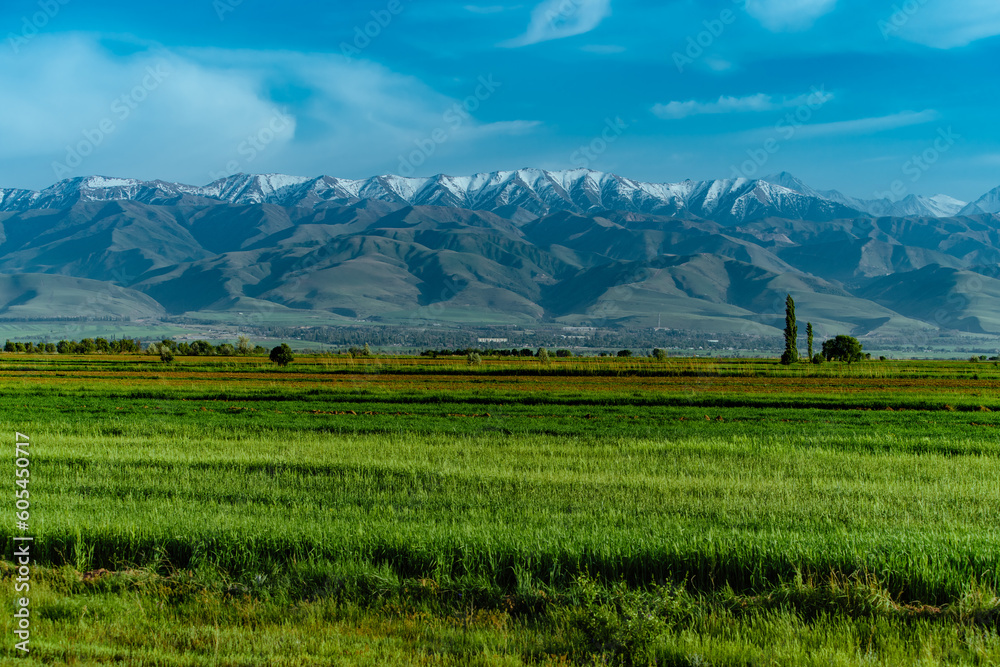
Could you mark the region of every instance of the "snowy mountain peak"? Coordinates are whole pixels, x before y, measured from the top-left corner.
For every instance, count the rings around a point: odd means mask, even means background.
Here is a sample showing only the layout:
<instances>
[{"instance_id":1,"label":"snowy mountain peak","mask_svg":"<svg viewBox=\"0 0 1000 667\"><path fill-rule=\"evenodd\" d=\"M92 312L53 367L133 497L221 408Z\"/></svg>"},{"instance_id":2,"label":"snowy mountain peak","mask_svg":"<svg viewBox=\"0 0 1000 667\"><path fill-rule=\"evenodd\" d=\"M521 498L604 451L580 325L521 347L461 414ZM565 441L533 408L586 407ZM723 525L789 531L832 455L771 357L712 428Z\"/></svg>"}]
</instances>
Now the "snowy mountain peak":
<instances>
[{"instance_id":1,"label":"snowy mountain peak","mask_svg":"<svg viewBox=\"0 0 1000 667\"><path fill-rule=\"evenodd\" d=\"M899 201L895 201L887 199L867 200L850 197L835 190L815 190L788 172L763 177L765 181L783 186L801 194L831 201L873 216L906 217L949 217L958 215L967 204L944 194L933 197L927 197L916 195L910 195Z\"/></svg>"},{"instance_id":2,"label":"snowy mountain peak","mask_svg":"<svg viewBox=\"0 0 1000 667\"><path fill-rule=\"evenodd\" d=\"M1000 213L1000 187L992 190L979 199L969 204L961 210L961 215L967 215L990 214Z\"/></svg>"},{"instance_id":3,"label":"snowy mountain peak","mask_svg":"<svg viewBox=\"0 0 1000 667\"><path fill-rule=\"evenodd\" d=\"M437 206L489 211L520 221L560 211L579 214L607 210L675 217L702 218L732 225L770 217L819 221L867 216L912 216L943 217L1000 212L1000 187L970 205L942 194L931 198L912 195L900 201L856 199L835 191L816 191L786 171L757 180L744 178L672 183L648 183L589 169L554 171L525 168L461 176L406 177L388 174L361 180L324 176L311 178L278 174L235 174L201 187L155 181L93 176L61 181L40 192L21 190L0 190L0 211L16 211L34 208L68 208L80 202L131 201L152 205L167 205L223 202L240 205L271 204L286 207L314 207L327 203L345 205L369 199L399 206Z\"/></svg>"}]
</instances>

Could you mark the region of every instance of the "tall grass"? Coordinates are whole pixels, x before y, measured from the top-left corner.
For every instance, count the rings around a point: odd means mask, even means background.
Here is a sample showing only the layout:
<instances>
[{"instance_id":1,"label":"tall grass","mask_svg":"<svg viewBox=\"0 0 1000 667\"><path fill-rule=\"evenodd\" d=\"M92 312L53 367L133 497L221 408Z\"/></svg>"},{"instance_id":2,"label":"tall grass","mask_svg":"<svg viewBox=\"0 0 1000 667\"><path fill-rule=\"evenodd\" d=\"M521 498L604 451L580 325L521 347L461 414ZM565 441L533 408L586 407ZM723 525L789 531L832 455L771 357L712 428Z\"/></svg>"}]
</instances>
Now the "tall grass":
<instances>
[{"instance_id":1,"label":"tall grass","mask_svg":"<svg viewBox=\"0 0 1000 667\"><path fill-rule=\"evenodd\" d=\"M868 377L853 369L780 368L768 363L668 360L659 371L674 374L653 385L637 371L654 362L566 361L569 371L616 366L623 374L534 379L519 360L492 377L462 363L450 384L437 384L441 362L390 373L369 361L341 366L314 360L255 385L240 379L264 371L258 364L198 360L134 382L147 363L62 358L18 373L0 369L0 429L31 434L32 444L32 523L44 610L38 622L94 647L88 659L109 662L142 656L151 664L251 664L280 660L284 637L296 636L302 654L336 662L330 647L313 644L302 628L352 625L408 638L406 652L376 651L384 665L418 658L445 664L475 664L490 646L500 664L565 660L622 664L901 664L924 645L929 663L997 659L1000 517L1000 419L987 380L963 388L964 365L900 363L897 377ZM244 621L253 623L268 641L253 657L236 649ZM96 629L119 617L139 639L112 638ZM41 662L68 661L65 647L49 642ZM101 622L86 624L83 600L76 595L107 611ZM78 572L114 570L106 584L81 581ZM337 377L352 378L371 372L379 383L342 383ZM180 651L201 656L186 663L171 659ZM240 658L217 662L219 647ZM12 527L0 524L0 534L11 544Z\"/></svg>"},{"instance_id":2,"label":"tall grass","mask_svg":"<svg viewBox=\"0 0 1000 667\"><path fill-rule=\"evenodd\" d=\"M799 572L872 573L903 598L938 604L958 597L972 578L992 586L1000 579L997 481L1000 465L994 457L863 450L877 435L854 436L855 444L839 447L845 438L800 435L593 440L585 437L478 435L375 435L201 434L189 427L166 438L134 435L126 425L120 435L79 438L42 430L34 434L44 452L34 465L39 557L45 562L114 569L156 561L184 570L210 564L240 580L265 571L293 573L303 562L312 570L347 560L388 567L399 577L488 582L498 590L510 590L518 570L559 589L582 572L635 585L671 581L706 589L727 586L745 593L775 585Z\"/></svg>"}]
</instances>

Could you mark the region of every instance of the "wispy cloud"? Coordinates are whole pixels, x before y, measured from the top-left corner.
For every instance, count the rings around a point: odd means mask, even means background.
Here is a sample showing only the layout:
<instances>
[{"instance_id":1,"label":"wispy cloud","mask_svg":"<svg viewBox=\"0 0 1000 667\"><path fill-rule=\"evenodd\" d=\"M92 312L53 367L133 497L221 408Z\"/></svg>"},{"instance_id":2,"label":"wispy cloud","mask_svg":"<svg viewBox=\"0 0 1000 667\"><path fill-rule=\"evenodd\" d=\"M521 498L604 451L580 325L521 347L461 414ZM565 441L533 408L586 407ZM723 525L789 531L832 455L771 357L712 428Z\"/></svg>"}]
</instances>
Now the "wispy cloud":
<instances>
[{"instance_id":1,"label":"wispy cloud","mask_svg":"<svg viewBox=\"0 0 1000 667\"><path fill-rule=\"evenodd\" d=\"M725 59L712 57L706 57L703 61L709 70L715 72L726 72L731 70L734 68L734 64L730 61Z\"/></svg>"},{"instance_id":2,"label":"wispy cloud","mask_svg":"<svg viewBox=\"0 0 1000 667\"><path fill-rule=\"evenodd\" d=\"M611 14L611 0L545 0L533 10L530 24L525 34L515 39L502 43L501 46L515 48L552 40L560 39L588 33L598 27L602 21Z\"/></svg>"},{"instance_id":3,"label":"wispy cloud","mask_svg":"<svg viewBox=\"0 0 1000 667\"><path fill-rule=\"evenodd\" d=\"M479 14L492 14L501 13L512 8L499 5L488 6L472 5L465 5L464 9L469 12Z\"/></svg>"},{"instance_id":4,"label":"wispy cloud","mask_svg":"<svg viewBox=\"0 0 1000 667\"><path fill-rule=\"evenodd\" d=\"M746 0L746 11L768 29L775 32L794 31L808 29L820 17L832 11L835 7L837 0Z\"/></svg>"},{"instance_id":5,"label":"wispy cloud","mask_svg":"<svg viewBox=\"0 0 1000 667\"><path fill-rule=\"evenodd\" d=\"M994 153L990 154L982 154L971 159L969 162L974 165L993 167L1000 167L1000 153Z\"/></svg>"},{"instance_id":6,"label":"wispy cloud","mask_svg":"<svg viewBox=\"0 0 1000 667\"><path fill-rule=\"evenodd\" d=\"M952 0L946 4L933 3L919 6L911 12L898 5L879 22L879 29L887 39L895 37L934 48L947 49L962 47L978 40L1000 35L1000 5L994 0Z\"/></svg>"},{"instance_id":7,"label":"wispy cloud","mask_svg":"<svg viewBox=\"0 0 1000 667\"><path fill-rule=\"evenodd\" d=\"M722 96L715 102L700 102L695 100L683 101L673 101L666 104L656 104L652 110L655 115L666 120L674 120L699 115L759 112L796 107L806 104L822 104L831 100L833 95L822 90L817 90L812 93L791 98L776 100L770 95L762 93L744 97Z\"/></svg>"},{"instance_id":8,"label":"wispy cloud","mask_svg":"<svg viewBox=\"0 0 1000 667\"><path fill-rule=\"evenodd\" d=\"M596 44L592 45L588 45L581 47L581 50L590 53L602 55L613 55L623 53L627 50L626 47L617 45L599 45Z\"/></svg>"},{"instance_id":9,"label":"wispy cloud","mask_svg":"<svg viewBox=\"0 0 1000 667\"><path fill-rule=\"evenodd\" d=\"M934 110L925 110L920 112L906 111L890 115L827 123L823 124L805 125L798 128L796 138L802 138L848 135L856 135L873 134L899 128L924 124L940 120L941 114Z\"/></svg>"},{"instance_id":10,"label":"wispy cloud","mask_svg":"<svg viewBox=\"0 0 1000 667\"><path fill-rule=\"evenodd\" d=\"M506 136L519 136L528 134L543 125L542 121L514 120L516 121L503 121L480 125L472 129L471 133L475 136L501 135Z\"/></svg>"}]
</instances>

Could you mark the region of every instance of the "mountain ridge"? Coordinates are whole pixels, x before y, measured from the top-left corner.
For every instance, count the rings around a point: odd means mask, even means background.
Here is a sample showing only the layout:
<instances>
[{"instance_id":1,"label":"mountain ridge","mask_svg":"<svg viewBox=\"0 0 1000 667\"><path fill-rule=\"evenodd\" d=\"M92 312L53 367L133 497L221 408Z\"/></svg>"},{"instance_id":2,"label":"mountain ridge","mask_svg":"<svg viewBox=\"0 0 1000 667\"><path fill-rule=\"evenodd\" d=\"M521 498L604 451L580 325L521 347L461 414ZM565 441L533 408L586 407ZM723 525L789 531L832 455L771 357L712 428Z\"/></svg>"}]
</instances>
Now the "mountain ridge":
<instances>
[{"instance_id":1,"label":"mountain ridge","mask_svg":"<svg viewBox=\"0 0 1000 667\"><path fill-rule=\"evenodd\" d=\"M67 208L0 212L0 277L14 277L0 295L0 319L35 318L49 311L63 317L91 317L102 312L143 318L190 316L271 318L349 323L360 320L387 324L498 322L527 325L638 327L662 326L676 329L780 335L785 294L792 294L818 332L914 336L923 331L949 330L1000 334L1000 259L1000 217L991 214L964 218L859 218L822 222L769 218L739 225L625 211L557 212L522 223L491 212L436 206L412 206L368 199L316 207L224 203L180 194L182 202L168 206L120 200L76 201ZM105 185L162 198L165 189L115 180ZM985 276L991 288L981 299L975 295L976 275Z\"/></svg>"},{"instance_id":2,"label":"mountain ridge","mask_svg":"<svg viewBox=\"0 0 1000 667\"><path fill-rule=\"evenodd\" d=\"M856 199L835 191L817 191L786 172L757 179L724 179L670 183L645 183L614 174L582 169L551 171L530 168L457 177L440 174L423 178L382 175L359 180L322 176L310 178L277 174L236 174L203 186L123 178L88 176L61 181L41 191L0 189L0 211L65 208L82 201L131 201L153 205L179 205L196 203L271 204L289 208L310 208L368 200L399 206L431 206L488 211L521 223L560 211L584 214L604 210L707 220L733 225L769 218L827 221L844 218L925 216L939 218L1000 212L1000 187L969 204L941 194L931 198L911 195L900 201Z\"/></svg>"},{"instance_id":3,"label":"mountain ridge","mask_svg":"<svg viewBox=\"0 0 1000 667\"><path fill-rule=\"evenodd\" d=\"M968 205L937 197L905 203L924 213L973 207L974 215L874 215L830 199L839 193L819 193L787 173L763 179L646 184L599 172L522 170L458 178L405 179L378 177L361 181L269 175L237 175L200 188L157 181L95 177L70 179L40 192L0 190L0 320L35 319L50 312L61 317L199 317L349 324L359 320L389 325L429 326L443 322L641 328L657 326L710 332L781 335L785 295L791 294L819 335L842 333L920 338L927 331L1000 335L1000 238L1000 216L989 212L1000 190Z\"/></svg>"}]
</instances>

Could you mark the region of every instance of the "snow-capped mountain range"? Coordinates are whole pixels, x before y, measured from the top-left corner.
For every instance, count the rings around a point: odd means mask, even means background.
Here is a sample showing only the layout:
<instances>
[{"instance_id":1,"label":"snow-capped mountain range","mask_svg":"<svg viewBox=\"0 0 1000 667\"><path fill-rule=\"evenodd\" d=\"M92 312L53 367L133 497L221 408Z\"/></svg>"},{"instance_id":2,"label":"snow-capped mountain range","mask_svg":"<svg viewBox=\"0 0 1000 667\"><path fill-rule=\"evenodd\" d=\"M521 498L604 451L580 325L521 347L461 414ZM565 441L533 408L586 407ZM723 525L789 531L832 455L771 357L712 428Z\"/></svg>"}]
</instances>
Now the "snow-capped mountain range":
<instances>
[{"instance_id":1,"label":"snow-capped mountain range","mask_svg":"<svg viewBox=\"0 0 1000 667\"><path fill-rule=\"evenodd\" d=\"M941 194L931 198L911 195L899 201L855 199L835 191L816 191L786 172L760 179L729 179L657 184L637 181L611 174L588 170L551 171L524 169L456 177L441 175L425 178L410 178L388 175L356 180L325 176L310 178L274 174L260 175L237 174L201 187L167 182L93 176L64 180L41 191L0 189L0 211L68 208L80 202L131 201L153 205L173 205L223 202L238 205L261 204L314 208L326 203L345 204L374 200L401 205L440 206L489 211L514 220L528 220L561 210L577 213L613 210L646 214L707 219L726 224L738 224L771 217L814 221L864 217L943 217L1000 213L1000 187L969 204Z\"/></svg>"}]
</instances>

